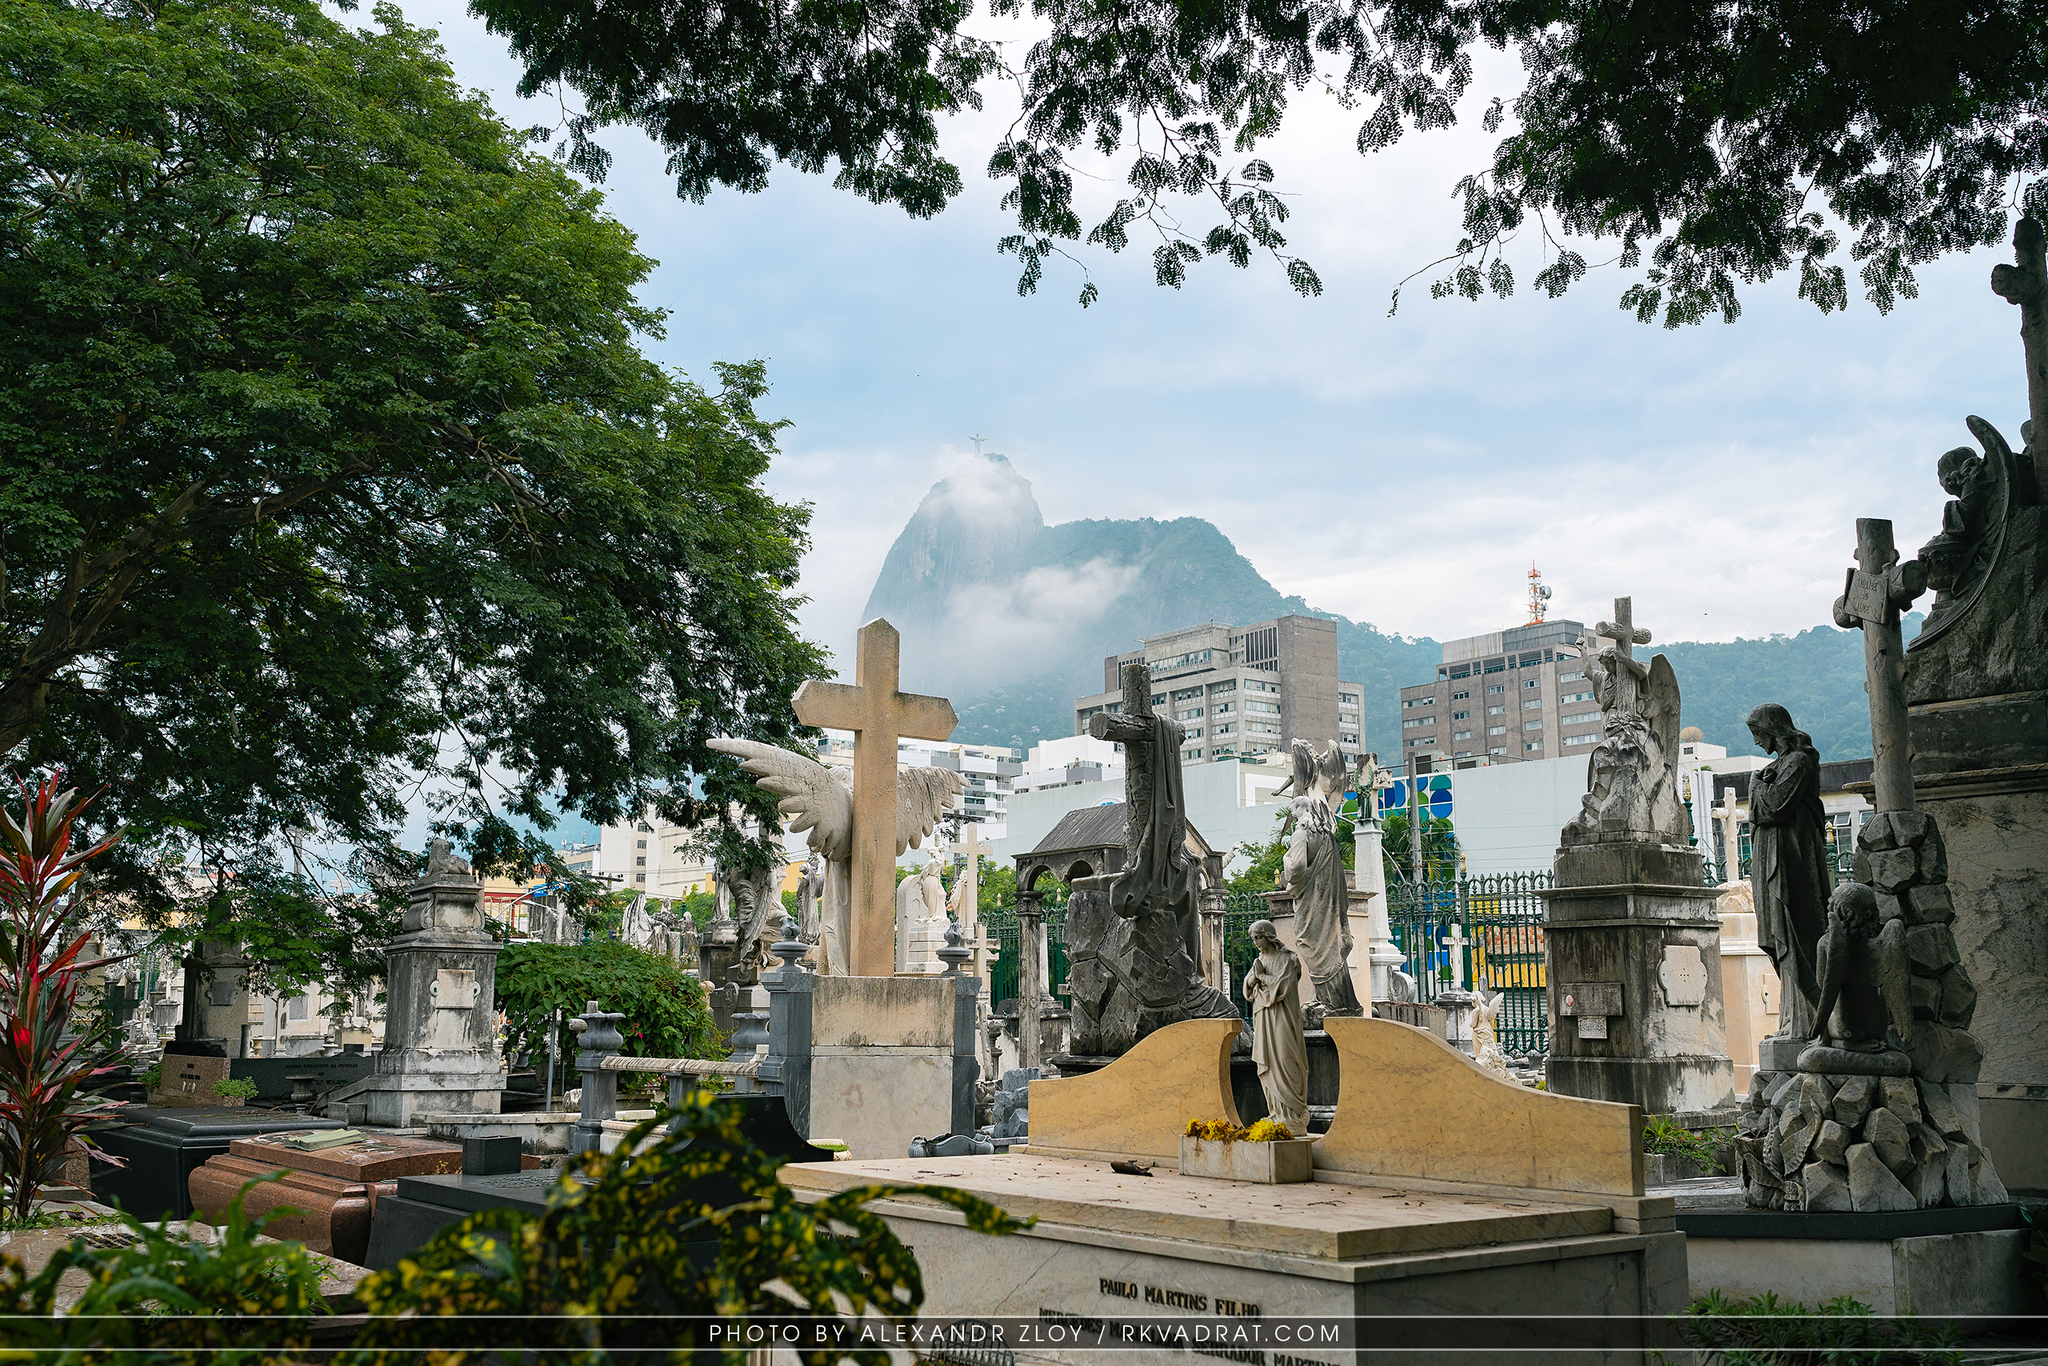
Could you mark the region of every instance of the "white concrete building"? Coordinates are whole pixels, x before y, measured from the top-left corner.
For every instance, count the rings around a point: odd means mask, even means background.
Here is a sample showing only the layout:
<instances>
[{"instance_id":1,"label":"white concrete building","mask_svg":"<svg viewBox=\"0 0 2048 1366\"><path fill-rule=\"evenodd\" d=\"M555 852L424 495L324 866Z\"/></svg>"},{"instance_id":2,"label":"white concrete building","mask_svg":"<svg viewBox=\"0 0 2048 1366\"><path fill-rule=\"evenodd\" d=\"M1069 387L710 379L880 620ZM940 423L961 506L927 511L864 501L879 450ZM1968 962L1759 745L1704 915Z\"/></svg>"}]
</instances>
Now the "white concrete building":
<instances>
[{"instance_id":1,"label":"white concrete building","mask_svg":"<svg viewBox=\"0 0 2048 1366\"><path fill-rule=\"evenodd\" d=\"M1291 765L1278 762L1287 757L1276 753L1271 764L1231 757L1215 762L1185 765L1183 775L1187 818L1213 849L1233 852L1227 863L1243 866L1234 846L1265 842L1276 834L1284 802L1272 794L1291 777ZM1068 811L1124 800L1123 775L1119 766L1116 776L1044 785L1012 795L1006 835L991 852L1005 864L1036 846Z\"/></svg>"}]
</instances>

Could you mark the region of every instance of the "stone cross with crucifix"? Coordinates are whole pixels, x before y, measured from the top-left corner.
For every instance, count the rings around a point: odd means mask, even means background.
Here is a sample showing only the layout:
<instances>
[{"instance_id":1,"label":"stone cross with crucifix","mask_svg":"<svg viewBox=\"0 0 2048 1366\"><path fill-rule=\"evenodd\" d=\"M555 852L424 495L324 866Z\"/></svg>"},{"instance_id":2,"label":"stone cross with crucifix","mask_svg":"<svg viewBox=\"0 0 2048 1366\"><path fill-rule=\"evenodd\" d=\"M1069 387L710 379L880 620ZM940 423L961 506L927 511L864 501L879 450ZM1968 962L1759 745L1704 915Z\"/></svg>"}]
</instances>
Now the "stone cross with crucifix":
<instances>
[{"instance_id":1,"label":"stone cross with crucifix","mask_svg":"<svg viewBox=\"0 0 2048 1366\"><path fill-rule=\"evenodd\" d=\"M898 744L900 737L947 740L958 723L956 714L948 699L898 692L900 635L886 620L878 618L863 626L858 634L854 684L850 685L818 680L805 681L792 699L795 714L805 724L854 732L852 857L847 961L850 974L860 976L890 976L894 967L895 865L898 835Z\"/></svg>"}]
</instances>

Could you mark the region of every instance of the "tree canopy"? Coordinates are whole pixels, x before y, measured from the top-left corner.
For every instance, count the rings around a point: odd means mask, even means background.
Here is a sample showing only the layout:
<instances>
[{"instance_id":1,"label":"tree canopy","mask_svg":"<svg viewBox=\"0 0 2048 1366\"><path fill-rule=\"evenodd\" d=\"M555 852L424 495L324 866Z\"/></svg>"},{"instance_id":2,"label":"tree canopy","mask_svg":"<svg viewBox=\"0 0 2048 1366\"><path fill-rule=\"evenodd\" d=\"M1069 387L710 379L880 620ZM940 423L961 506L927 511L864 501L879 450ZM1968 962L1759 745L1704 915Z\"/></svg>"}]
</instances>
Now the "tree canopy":
<instances>
[{"instance_id":1,"label":"tree canopy","mask_svg":"<svg viewBox=\"0 0 2048 1366\"><path fill-rule=\"evenodd\" d=\"M633 294L653 265L589 190L458 86L432 39L383 6L369 31L342 26L302 0L5 0L0 12L0 732L0 757L66 765L82 786L113 785L99 812L130 825L131 872L180 860L255 891L250 869L322 841L384 851L409 801L424 795L481 868L530 870L544 849L514 823L547 829L559 805L600 823L654 805L681 822L722 815L733 800L772 820L772 801L704 747L720 732L790 738L789 693L823 661L794 631L794 591L809 509L776 503L759 486L780 425L757 414L766 379L758 363L722 366L712 391L654 365L638 348L664 321Z\"/></svg>"},{"instance_id":2,"label":"tree canopy","mask_svg":"<svg viewBox=\"0 0 2048 1366\"><path fill-rule=\"evenodd\" d=\"M1844 250L1865 296L1882 312L1916 292L1914 266L2003 237L2015 207L2048 208L2047 0L1088 0L990 0L992 18L1026 18L1048 30L1020 54L968 32L969 0L855 0L825 8L790 0L472 0L527 64L526 93L567 83L588 102L565 126L571 164L600 175L606 158L589 136L605 124L636 124L666 148L680 194L700 201L716 186L759 191L775 159L814 173L836 165L836 185L928 217L961 191L960 172L939 153L938 118L979 107L982 81L1014 82L1023 107L988 160L1017 228L999 243L1021 261L1020 292L1034 291L1050 258L1077 242L1114 251L1148 240L1158 283L1178 287L1199 260L1271 258L1301 294L1320 293L1318 274L1288 246L1289 195L1313 189L1266 154L1294 98L1312 89L1357 112L1360 154L1456 123L1482 45L1518 53L1525 84L1490 100L1480 115L1495 152L1447 186L1463 203L1463 236L1435 266L1434 296L1508 295L1517 284L1508 244L1526 234L1535 287L1556 297L1585 276L1596 248L1632 276L1620 302L1640 319L1672 326L1739 315L1738 287L1797 269L1800 294L1827 312L1848 304ZM1083 209L1075 189L1090 171L1075 158L1108 157L1126 181L1112 206Z\"/></svg>"}]
</instances>

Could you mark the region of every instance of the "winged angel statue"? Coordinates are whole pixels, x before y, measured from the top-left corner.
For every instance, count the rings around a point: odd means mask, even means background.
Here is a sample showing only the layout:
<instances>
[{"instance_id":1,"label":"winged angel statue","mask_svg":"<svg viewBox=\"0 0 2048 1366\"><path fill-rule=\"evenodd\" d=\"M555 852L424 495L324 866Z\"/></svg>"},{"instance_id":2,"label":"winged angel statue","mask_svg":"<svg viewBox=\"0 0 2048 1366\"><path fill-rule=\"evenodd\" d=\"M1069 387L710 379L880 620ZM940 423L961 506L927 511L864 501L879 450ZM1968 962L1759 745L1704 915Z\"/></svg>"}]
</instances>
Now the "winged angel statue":
<instances>
[{"instance_id":1,"label":"winged angel statue","mask_svg":"<svg viewBox=\"0 0 2048 1366\"><path fill-rule=\"evenodd\" d=\"M1315 987L1315 1000L1326 1015L1360 1015L1365 1012L1356 992L1347 963L1355 944L1348 925L1349 891L1336 842L1336 816L1345 798L1346 758L1334 743L1320 750L1298 737L1291 744L1293 775L1278 793L1295 792L1282 831L1289 841L1281 869L1293 896L1297 950Z\"/></svg>"},{"instance_id":2,"label":"winged angel statue","mask_svg":"<svg viewBox=\"0 0 2048 1366\"><path fill-rule=\"evenodd\" d=\"M1561 843L1570 845L1625 841L1648 841L1684 847L1692 831L1678 788L1680 697L1676 676L1666 656L1658 654L1647 664L1632 657L1632 645L1649 643L1650 632L1632 627L1625 617L1622 624L1600 623L1597 633L1618 642L1586 657L1587 675L1603 714L1603 737L1589 758L1588 790L1580 814L1563 828Z\"/></svg>"},{"instance_id":3,"label":"winged angel statue","mask_svg":"<svg viewBox=\"0 0 2048 1366\"><path fill-rule=\"evenodd\" d=\"M851 868L854 807L850 771L834 769L800 753L745 739L713 738L709 747L741 759L741 768L756 776L757 785L781 798L778 805L795 833L807 833L807 846L825 859L826 873L820 913L820 972L845 976L851 909ZM933 832L941 816L966 789L962 774L934 766L898 770L897 792L896 853L920 846Z\"/></svg>"}]
</instances>

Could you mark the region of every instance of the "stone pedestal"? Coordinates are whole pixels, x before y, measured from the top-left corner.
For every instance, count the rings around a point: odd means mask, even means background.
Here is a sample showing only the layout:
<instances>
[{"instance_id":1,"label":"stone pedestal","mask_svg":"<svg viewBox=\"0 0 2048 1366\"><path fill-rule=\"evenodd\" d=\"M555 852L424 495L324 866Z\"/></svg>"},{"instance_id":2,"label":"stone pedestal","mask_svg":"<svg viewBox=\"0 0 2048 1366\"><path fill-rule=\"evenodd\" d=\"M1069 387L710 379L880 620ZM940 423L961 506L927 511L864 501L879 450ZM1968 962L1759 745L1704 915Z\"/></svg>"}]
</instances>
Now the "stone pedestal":
<instances>
[{"instance_id":1,"label":"stone pedestal","mask_svg":"<svg viewBox=\"0 0 2048 1366\"><path fill-rule=\"evenodd\" d=\"M1779 982L1773 965L1757 940L1756 916L1749 906L1747 883L1724 884L1719 905L1721 977L1725 1007L1726 1048L1734 1066L1734 1086L1739 1095L1747 1092L1763 1043L1776 1034L1779 1026Z\"/></svg>"},{"instance_id":2,"label":"stone pedestal","mask_svg":"<svg viewBox=\"0 0 2048 1366\"><path fill-rule=\"evenodd\" d=\"M356 1099L366 1104L368 1124L409 1128L418 1113L498 1114L505 1083L496 1043L494 1005L495 960L502 946L485 931L478 901L482 884L459 864L452 870L433 870L413 886L403 934L387 950L387 1014L384 1046L377 1056L377 1072L335 1098Z\"/></svg>"},{"instance_id":3,"label":"stone pedestal","mask_svg":"<svg viewBox=\"0 0 2048 1366\"><path fill-rule=\"evenodd\" d=\"M1702 858L1690 850L1636 841L1569 846L1556 855L1554 889L1540 893L1547 901L1546 945L1548 1001L1555 1027L1545 1069L1547 1090L1557 1094L1635 1104L1648 1114L1714 1110L1734 1105L1733 1067L1727 1051L1716 889L1702 885Z\"/></svg>"}]
</instances>

